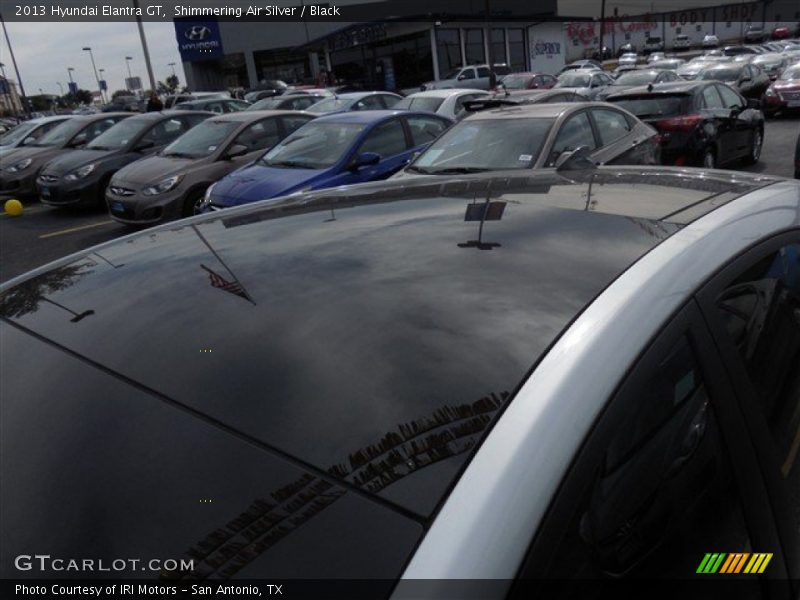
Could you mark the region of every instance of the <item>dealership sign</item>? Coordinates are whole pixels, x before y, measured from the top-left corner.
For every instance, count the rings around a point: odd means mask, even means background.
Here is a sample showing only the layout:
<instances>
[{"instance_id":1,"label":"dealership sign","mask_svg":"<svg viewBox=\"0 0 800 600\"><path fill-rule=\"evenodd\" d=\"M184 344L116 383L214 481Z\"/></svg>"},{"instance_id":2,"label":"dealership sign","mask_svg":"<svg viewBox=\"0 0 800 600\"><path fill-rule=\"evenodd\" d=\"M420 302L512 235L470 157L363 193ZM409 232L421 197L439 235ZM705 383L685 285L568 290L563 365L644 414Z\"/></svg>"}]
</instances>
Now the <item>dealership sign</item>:
<instances>
[{"instance_id":1,"label":"dealership sign","mask_svg":"<svg viewBox=\"0 0 800 600\"><path fill-rule=\"evenodd\" d=\"M182 61L187 62L222 58L224 54L222 45L221 36L218 24L215 20L207 20L203 21L175 19L174 23L178 45Z\"/></svg>"}]
</instances>

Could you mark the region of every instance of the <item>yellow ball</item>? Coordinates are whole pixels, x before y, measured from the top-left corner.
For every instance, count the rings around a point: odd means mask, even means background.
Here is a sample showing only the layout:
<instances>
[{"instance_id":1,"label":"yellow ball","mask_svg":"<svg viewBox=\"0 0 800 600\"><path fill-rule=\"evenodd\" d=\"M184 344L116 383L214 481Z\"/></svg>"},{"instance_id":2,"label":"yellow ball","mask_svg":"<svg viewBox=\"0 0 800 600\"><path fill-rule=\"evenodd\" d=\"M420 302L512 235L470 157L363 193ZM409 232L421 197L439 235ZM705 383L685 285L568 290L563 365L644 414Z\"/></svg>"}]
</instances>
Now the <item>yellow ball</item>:
<instances>
[{"instance_id":1,"label":"yellow ball","mask_svg":"<svg viewBox=\"0 0 800 600\"><path fill-rule=\"evenodd\" d=\"M19 200L15 199L10 199L5 202L4 207L5 212L10 216L20 216L23 212L23 205Z\"/></svg>"}]
</instances>

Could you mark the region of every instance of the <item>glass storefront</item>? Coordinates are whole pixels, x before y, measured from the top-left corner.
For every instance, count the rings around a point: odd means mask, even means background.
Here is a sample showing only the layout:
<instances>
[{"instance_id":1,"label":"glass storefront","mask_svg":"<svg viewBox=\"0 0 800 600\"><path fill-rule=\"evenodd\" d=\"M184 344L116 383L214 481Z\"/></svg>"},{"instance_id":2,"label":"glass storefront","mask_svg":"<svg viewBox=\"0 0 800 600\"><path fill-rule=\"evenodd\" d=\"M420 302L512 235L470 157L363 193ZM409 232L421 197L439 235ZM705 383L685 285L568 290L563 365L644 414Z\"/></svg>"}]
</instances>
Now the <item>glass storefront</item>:
<instances>
[{"instance_id":1,"label":"glass storefront","mask_svg":"<svg viewBox=\"0 0 800 600\"><path fill-rule=\"evenodd\" d=\"M478 64L485 63L485 54L483 29L465 29L465 52L466 64Z\"/></svg>"},{"instance_id":2,"label":"glass storefront","mask_svg":"<svg viewBox=\"0 0 800 600\"><path fill-rule=\"evenodd\" d=\"M513 71L523 71L526 67L526 56L525 31L521 28L508 28L508 40L509 52L508 63Z\"/></svg>"},{"instance_id":3,"label":"glass storefront","mask_svg":"<svg viewBox=\"0 0 800 600\"><path fill-rule=\"evenodd\" d=\"M502 29L495 28L491 30L491 59L494 64L501 64L507 62L505 39L505 30Z\"/></svg>"},{"instance_id":4,"label":"glass storefront","mask_svg":"<svg viewBox=\"0 0 800 600\"><path fill-rule=\"evenodd\" d=\"M459 31L458 29L448 29L436 28L436 41L439 71L442 77L451 70L461 66L461 49Z\"/></svg>"},{"instance_id":5,"label":"glass storefront","mask_svg":"<svg viewBox=\"0 0 800 600\"><path fill-rule=\"evenodd\" d=\"M257 51L253 53L258 81L279 80L292 84L313 83L311 74L309 57L307 52L294 52L288 49L270 49L272 50Z\"/></svg>"}]
</instances>

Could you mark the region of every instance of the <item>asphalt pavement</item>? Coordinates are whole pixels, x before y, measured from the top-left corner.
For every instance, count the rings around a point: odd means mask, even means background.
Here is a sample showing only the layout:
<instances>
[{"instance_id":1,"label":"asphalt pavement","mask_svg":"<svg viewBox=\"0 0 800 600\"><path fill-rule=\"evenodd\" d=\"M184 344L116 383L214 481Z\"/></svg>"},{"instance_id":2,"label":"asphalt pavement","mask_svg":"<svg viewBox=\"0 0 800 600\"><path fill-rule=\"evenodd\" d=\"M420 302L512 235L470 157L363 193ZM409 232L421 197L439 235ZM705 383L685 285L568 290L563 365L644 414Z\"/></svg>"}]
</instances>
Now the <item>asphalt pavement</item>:
<instances>
[{"instance_id":1,"label":"asphalt pavement","mask_svg":"<svg viewBox=\"0 0 800 600\"><path fill-rule=\"evenodd\" d=\"M42 205L37 202L28 202L21 217L11 217L0 211L0 283L51 261L109 240L131 233L131 229L111 220L105 210L73 210L57 209ZM800 116L771 118L766 124L764 144L760 161L754 165L746 167L727 167L785 177L794 177L794 153L797 137L800 133Z\"/></svg>"}]
</instances>

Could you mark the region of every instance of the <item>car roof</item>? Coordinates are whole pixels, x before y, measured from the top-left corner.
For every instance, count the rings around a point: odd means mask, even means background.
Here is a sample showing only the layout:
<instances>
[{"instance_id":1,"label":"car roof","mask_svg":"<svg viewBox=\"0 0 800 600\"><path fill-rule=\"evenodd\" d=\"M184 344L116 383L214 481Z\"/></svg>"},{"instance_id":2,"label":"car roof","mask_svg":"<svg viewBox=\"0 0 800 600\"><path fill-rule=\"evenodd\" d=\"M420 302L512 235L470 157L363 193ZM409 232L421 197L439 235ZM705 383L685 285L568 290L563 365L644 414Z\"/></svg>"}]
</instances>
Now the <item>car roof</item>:
<instances>
[{"instance_id":1,"label":"car roof","mask_svg":"<svg viewBox=\"0 0 800 600\"><path fill-rule=\"evenodd\" d=\"M81 252L0 286L0 316L15 327L180 409L186 419L199 419L227 433L249 440L262 451L429 520L487 430L546 349L587 305L630 266L694 218L779 179L748 174L649 168L601 168L560 174L552 170L384 182L318 192L249 206L150 229ZM63 306L94 310L78 323L63 316ZM94 258L97 254L120 268L109 268ZM198 356L198 348L213 348L211 356Z\"/></svg>"},{"instance_id":2,"label":"car roof","mask_svg":"<svg viewBox=\"0 0 800 600\"><path fill-rule=\"evenodd\" d=\"M74 115L52 115L50 116L38 117L24 121L20 121L19 125L26 122L31 123L35 123L37 124L50 122L56 120L63 120L68 118L72 119Z\"/></svg>"},{"instance_id":3,"label":"car roof","mask_svg":"<svg viewBox=\"0 0 800 600\"><path fill-rule=\"evenodd\" d=\"M708 81L703 80L699 81L678 81L662 83L652 87L645 85L634 87L609 96L609 99L613 97L640 95L674 94L677 93L689 93L693 92L697 89L714 83L713 81Z\"/></svg>"},{"instance_id":4,"label":"car roof","mask_svg":"<svg viewBox=\"0 0 800 600\"><path fill-rule=\"evenodd\" d=\"M192 114L199 115L214 116L219 114L214 112L199 110L181 110L169 109L162 111L155 111L138 114L129 118L140 120L159 120L163 118L173 118L177 116L192 115Z\"/></svg>"},{"instance_id":5,"label":"car roof","mask_svg":"<svg viewBox=\"0 0 800 600\"><path fill-rule=\"evenodd\" d=\"M388 118L395 115L402 115L407 116L415 114L414 111L384 109L382 110L366 110L339 112L332 114L326 114L315 119L315 121L326 122L353 123L371 123ZM420 114L431 115L431 113L425 112Z\"/></svg>"},{"instance_id":6,"label":"car roof","mask_svg":"<svg viewBox=\"0 0 800 600\"><path fill-rule=\"evenodd\" d=\"M566 103L555 102L557 103L547 103L519 104L484 110L466 117L463 121L502 119L527 118L557 118L563 114L588 105L593 105L602 106L604 103L571 102ZM562 88L558 89L568 94L568 89ZM544 90L549 92L552 90Z\"/></svg>"},{"instance_id":7,"label":"car roof","mask_svg":"<svg viewBox=\"0 0 800 600\"><path fill-rule=\"evenodd\" d=\"M275 109L271 110L252 110L240 111L219 115L208 120L214 121L237 122L249 122L272 116L297 115L303 115L317 118L316 114L303 111Z\"/></svg>"},{"instance_id":8,"label":"car roof","mask_svg":"<svg viewBox=\"0 0 800 600\"><path fill-rule=\"evenodd\" d=\"M405 98L446 98L455 95L469 93L477 93L488 94L489 92L485 90L460 88L453 88L451 89L440 89L420 91L410 94ZM515 73L512 75L516 75L519 73Z\"/></svg>"},{"instance_id":9,"label":"car roof","mask_svg":"<svg viewBox=\"0 0 800 600\"><path fill-rule=\"evenodd\" d=\"M391 92L379 91L365 91L363 92L349 92L337 94L328 97L323 99L335 98L342 99L357 99L372 95L379 94L398 95Z\"/></svg>"}]
</instances>

